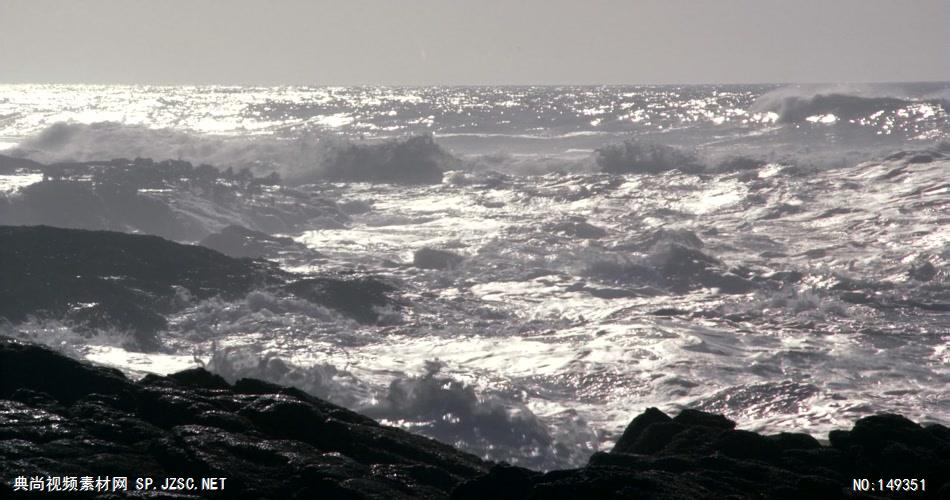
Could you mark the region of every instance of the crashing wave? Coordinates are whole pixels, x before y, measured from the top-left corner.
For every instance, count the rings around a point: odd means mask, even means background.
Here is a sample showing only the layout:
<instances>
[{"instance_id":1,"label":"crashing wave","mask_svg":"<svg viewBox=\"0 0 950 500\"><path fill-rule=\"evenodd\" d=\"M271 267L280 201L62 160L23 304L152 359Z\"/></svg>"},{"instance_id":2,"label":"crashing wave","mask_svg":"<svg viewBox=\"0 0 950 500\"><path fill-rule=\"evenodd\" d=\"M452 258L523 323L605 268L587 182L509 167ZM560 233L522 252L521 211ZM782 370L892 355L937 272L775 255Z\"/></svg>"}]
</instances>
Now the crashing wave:
<instances>
[{"instance_id":1,"label":"crashing wave","mask_svg":"<svg viewBox=\"0 0 950 500\"><path fill-rule=\"evenodd\" d=\"M548 468L567 466L581 461L593 451L590 444L594 439L585 422L574 414L559 415L555 418L562 422L555 436L517 397L494 391L483 394L470 385L440 374L443 364L436 361L427 361L424 375L396 377L381 394L349 372L326 363L301 366L257 345L216 348L205 367L232 383L242 378L255 378L282 385L291 386L338 404L354 409L388 424L402 427L456 446L489 459L510 461L524 466Z\"/></svg>"},{"instance_id":2,"label":"crashing wave","mask_svg":"<svg viewBox=\"0 0 950 500\"><path fill-rule=\"evenodd\" d=\"M338 145L330 148L321 166L316 173L317 178L333 181L405 184L437 184L442 182L444 169L456 165L458 160L437 145L431 136L418 136L403 140L394 140L373 144L354 144Z\"/></svg>"},{"instance_id":3,"label":"crashing wave","mask_svg":"<svg viewBox=\"0 0 950 500\"><path fill-rule=\"evenodd\" d=\"M319 363L306 367L286 361L274 353L264 350L258 346L243 346L215 349L204 368L221 376L231 384L242 378L254 378L286 386L294 387L321 398L349 407L357 407L369 399L369 388L349 372L339 369L329 363Z\"/></svg>"},{"instance_id":4,"label":"crashing wave","mask_svg":"<svg viewBox=\"0 0 950 500\"><path fill-rule=\"evenodd\" d=\"M579 455L590 453L590 449L559 446L544 424L522 403L514 398L500 393L480 394L470 385L438 374L444 365L436 361L428 361L423 376L398 378L391 383L384 398L373 407L363 410L365 414L378 418L384 422L408 428L441 441L451 443L465 450L492 460L503 460L530 467L563 466L579 459Z\"/></svg>"},{"instance_id":5,"label":"crashing wave","mask_svg":"<svg viewBox=\"0 0 950 500\"><path fill-rule=\"evenodd\" d=\"M220 171L208 165L193 166L190 162L171 160L156 162L149 159L64 163L41 166L43 180L21 188L15 196L0 197L0 224L19 225L41 224L67 228L102 229L159 235L177 241L196 241L227 226L237 225L264 232L284 232L300 224L337 227L348 219L333 202L318 196L306 196L290 188L279 188L279 176L255 177L247 170L236 173L230 168Z\"/></svg>"},{"instance_id":6,"label":"crashing wave","mask_svg":"<svg viewBox=\"0 0 950 500\"><path fill-rule=\"evenodd\" d=\"M150 158L158 161L171 159L238 169L247 168L258 175L266 175L276 171L282 179L291 183L301 183L321 180L418 184L441 183L443 171L458 167L459 161L436 144L431 136L426 135L374 143L353 143L335 136L303 136L293 139L284 139L272 136L217 136L110 122L100 122L88 124L58 122L21 141L13 154L46 163L66 161L94 161L116 158Z\"/></svg>"},{"instance_id":7,"label":"crashing wave","mask_svg":"<svg viewBox=\"0 0 950 500\"><path fill-rule=\"evenodd\" d=\"M100 122L88 124L58 122L22 140L13 153L44 163L67 161L93 161L115 158L150 158L156 160L176 159L223 167L251 168L258 173L269 173L277 169L284 178L320 161L325 151L325 144L317 138L302 138L292 141L260 136L231 137L199 134L170 129L159 129L113 122Z\"/></svg>"},{"instance_id":8,"label":"crashing wave","mask_svg":"<svg viewBox=\"0 0 950 500\"><path fill-rule=\"evenodd\" d=\"M596 151L596 162L603 172L616 174L633 173L659 173L674 170L692 173L701 171L705 168L692 152L682 149L657 143L628 140L622 143L605 146Z\"/></svg>"},{"instance_id":9,"label":"crashing wave","mask_svg":"<svg viewBox=\"0 0 950 500\"><path fill-rule=\"evenodd\" d=\"M950 101L939 98L932 98L921 100L913 100L902 97L881 95L860 95L864 92L855 92L844 89L829 89L811 93L799 93L790 89L781 89L763 95L753 104L752 109L761 112L773 112L777 114L779 123L801 123L812 117L833 117L837 119L848 120L867 117L879 112L890 113L915 105L924 104L950 111Z\"/></svg>"}]
</instances>

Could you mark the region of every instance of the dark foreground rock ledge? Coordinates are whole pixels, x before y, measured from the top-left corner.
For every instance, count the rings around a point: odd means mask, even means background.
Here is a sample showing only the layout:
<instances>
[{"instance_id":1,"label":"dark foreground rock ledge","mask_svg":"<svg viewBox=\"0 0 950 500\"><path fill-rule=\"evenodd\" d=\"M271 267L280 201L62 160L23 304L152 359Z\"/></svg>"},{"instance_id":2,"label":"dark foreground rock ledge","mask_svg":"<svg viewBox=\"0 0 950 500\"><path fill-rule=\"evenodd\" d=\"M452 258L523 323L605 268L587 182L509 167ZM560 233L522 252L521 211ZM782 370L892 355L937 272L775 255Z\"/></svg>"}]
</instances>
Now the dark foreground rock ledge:
<instances>
[{"instance_id":1,"label":"dark foreground rock ledge","mask_svg":"<svg viewBox=\"0 0 950 500\"><path fill-rule=\"evenodd\" d=\"M17 476L100 476L155 477L228 477L225 491L136 494L133 490L127 496L154 498L334 498L581 499L614 498L662 499L781 498L950 498L950 429L939 425L920 426L897 415L880 415L859 420L850 431L832 431L829 447L804 434L761 435L735 429L735 423L722 416L687 410L672 418L652 408L632 421L611 453L596 453L584 468L543 473L501 464L494 465L435 441L381 425L368 418L295 390L245 378L232 385L201 369L131 382L118 372L69 359L46 348L0 337L0 498L26 498L30 495L12 491ZM852 492L855 479L926 479L925 492Z\"/></svg>"},{"instance_id":2,"label":"dark foreground rock ledge","mask_svg":"<svg viewBox=\"0 0 950 500\"><path fill-rule=\"evenodd\" d=\"M824 446L808 434L784 433L768 436L735 429L736 423L722 416L686 409L673 418L654 408L650 408L631 422L611 452L594 454L584 468L541 473L506 465L495 465L487 475L465 483L456 489L454 499L562 499L595 498L668 499L741 499L950 498L950 428L934 424L923 427L899 415L883 414L858 420L851 431L831 431L830 446ZM895 491L888 488L891 479L916 479L916 491L899 490L914 484L901 482ZM868 491L854 491L854 479L868 479ZM883 480L884 490L879 489L878 478Z\"/></svg>"},{"instance_id":3,"label":"dark foreground rock ledge","mask_svg":"<svg viewBox=\"0 0 950 500\"><path fill-rule=\"evenodd\" d=\"M481 459L427 438L381 425L368 418L300 392L245 378L233 385L199 368L164 377L149 376L138 382L131 382L118 372L75 361L47 349L0 337L0 498L21 498L27 495L12 491L17 476L128 476L131 483L137 477L227 477L225 492L205 492L212 498L355 498L446 498L457 484L486 472L488 466ZM201 492L181 494L149 498L196 498Z\"/></svg>"},{"instance_id":4,"label":"dark foreground rock ledge","mask_svg":"<svg viewBox=\"0 0 950 500\"><path fill-rule=\"evenodd\" d=\"M201 246L180 244L153 236L39 226L0 226L0 317L15 324L35 318L61 320L85 334L111 328L132 333L133 347L142 350L156 350L161 344L160 333L168 328L167 316L183 309L198 301L216 297L226 300L237 300L251 292L263 290L282 296L289 294L329 308L363 323L377 322L380 308L398 309L402 305L390 297L398 291L392 286L372 276L337 273L313 277L284 272L273 262L231 257Z\"/></svg>"}]
</instances>

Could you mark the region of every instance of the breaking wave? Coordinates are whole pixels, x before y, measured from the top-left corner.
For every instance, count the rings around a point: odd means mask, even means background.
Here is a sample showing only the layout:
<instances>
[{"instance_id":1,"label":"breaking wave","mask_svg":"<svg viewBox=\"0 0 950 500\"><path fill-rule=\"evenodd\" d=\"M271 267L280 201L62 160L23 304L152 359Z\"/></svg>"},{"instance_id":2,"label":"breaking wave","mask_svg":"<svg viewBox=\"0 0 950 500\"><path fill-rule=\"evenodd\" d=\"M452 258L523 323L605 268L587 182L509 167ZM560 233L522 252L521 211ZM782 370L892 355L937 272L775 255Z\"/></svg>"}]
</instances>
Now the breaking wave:
<instances>
[{"instance_id":1,"label":"breaking wave","mask_svg":"<svg viewBox=\"0 0 950 500\"><path fill-rule=\"evenodd\" d=\"M290 386L341 405L351 407L363 406L371 398L370 389L352 374L327 363L318 363L308 366L302 366L288 361L261 346L236 346L214 349L205 368L221 376L231 384L242 378L252 378L266 381L284 386Z\"/></svg>"},{"instance_id":2,"label":"breaking wave","mask_svg":"<svg viewBox=\"0 0 950 500\"><path fill-rule=\"evenodd\" d=\"M11 153L45 163L68 161L92 161L119 158L149 158L155 160L184 160L196 164L209 164L219 168L249 169L260 176L276 171L288 183L302 183L320 180L413 183L441 182L442 171L458 167L458 160L437 145L431 136L413 136L406 139L356 143L335 135L305 135L291 138L257 135L239 137L210 135L112 122L101 122L88 124L58 122L21 141Z\"/></svg>"},{"instance_id":3,"label":"breaking wave","mask_svg":"<svg viewBox=\"0 0 950 500\"><path fill-rule=\"evenodd\" d=\"M552 456L556 463L570 463L572 450L568 447L558 447L548 429L517 397L497 391L480 395L474 387L446 376L438 375L443 365L436 361L427 361L424 375L398 378L392 381L383 399L373 407L366 409L366 413L385 422L407 428L493 460L515 461L521 465L538 467L551 466ZM584 450L585 455L592 450Z\"/></svg>"},{"instance_id":4,"label":"breaking wave","mask_svg":"<svg viewBox=\"0 0 950 500\"><path fill-rule=\"evenodd\" d=\"M581 461L595 450L596 436L587 428L587 424L572 411L557 417L562 423L550 429L522 402L517 394L495 390L487 392L477 391L475 387L439 373L444 365L437 361L426 361L422 376L405 375L396 377L382 393L378 392L349 372L324 362L303 366L289 361L259 345L215 349L205 368L220 375L231 383L243 378L255 378L286 386L291 386L341 405L353 408L386 424L398 426L454 445L488 459L509 461L524 466L545 468L562 467Z\"/></svg>"},{"instance_id":5,"label":"breaking wave","mask_svg":"<svg viewBox=\"0 0 950 500\"><path fill-rule=\"evenodd\" d=\"M832 115L838 119L849 120L869 117L877 113L893 113L915 106L923 105L937 109L942 109L944 113L950 111L950 101L937 95L932 95L922 99L913 99L905 97L896 88L891 92L881 92L886 89L876 88L872 90L858 88L836 87L822 88L811 92L797 88L784 88L764 94L753 103L752 109L759 112L773 112L777 114L779 123L800 123L811 117Z\"/></svg>"}]
</instances>

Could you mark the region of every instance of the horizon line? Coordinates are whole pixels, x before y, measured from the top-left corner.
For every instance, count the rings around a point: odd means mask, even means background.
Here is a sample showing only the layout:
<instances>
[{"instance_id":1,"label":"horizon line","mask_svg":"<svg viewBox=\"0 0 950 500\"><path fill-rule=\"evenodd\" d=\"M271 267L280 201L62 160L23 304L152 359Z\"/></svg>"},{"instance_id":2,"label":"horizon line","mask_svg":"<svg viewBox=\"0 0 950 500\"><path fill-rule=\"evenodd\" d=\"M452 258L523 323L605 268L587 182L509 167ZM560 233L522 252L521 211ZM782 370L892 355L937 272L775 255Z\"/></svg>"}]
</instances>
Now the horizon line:
<instances>
[{"instance_id":1,"label":"horizon line","mask_svg":"<svg viewBox=\"0 0 950 500\"><path fill-rule=\"evenodd\" d=\"M673 82L651 83L501 83L351 83L344 84L338 83L179 83L105 82L54 82L50 81L14 82L0 82L1 86L26 85L99 86L136 86L159 87L306 87L327 88L338 87L349 88L394 87L411 88L444 87L470 88L481 87L607 87L666 86L704 86L721 85L725 86L760 85L840 85L844 84L857 85L910 84L950 84L949 80L887 80L865 81L850 80L832 81L791 81L781 82L769 81L747 82Z\"/></svg>"}]
</instances>

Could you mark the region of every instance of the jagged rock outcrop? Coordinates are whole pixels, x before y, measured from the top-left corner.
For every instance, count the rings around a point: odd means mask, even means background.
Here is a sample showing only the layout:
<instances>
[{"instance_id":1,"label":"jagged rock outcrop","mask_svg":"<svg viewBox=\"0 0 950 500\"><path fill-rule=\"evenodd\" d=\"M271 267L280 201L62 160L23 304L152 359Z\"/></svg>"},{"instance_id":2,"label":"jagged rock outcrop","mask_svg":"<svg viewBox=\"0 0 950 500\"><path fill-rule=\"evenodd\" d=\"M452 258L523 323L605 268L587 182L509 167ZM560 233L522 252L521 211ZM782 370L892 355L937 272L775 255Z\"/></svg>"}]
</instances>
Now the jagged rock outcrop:
<instances>
[{"instance_id":1,"label":"jagged rock outcrop","mask_svg":"<svg viewBox=\"0 0 950 500\"><path fill-rule=\"evenodd\" d=\"M200 245L212 249L229 256L239 258L276 258L286 253L305 253L316 254L304 245L295 241L291 238L274 236L240 226L230 225L218 232L210 235L200 241Z\"/></svg>"},{"instance_id":2,"label":"jagged rock outcrop","mask_svg":"<svg viewBox=\"0 0 950 500\"><path fill-rule=\"evenodd\" d=\"M115 476L140 477L226 477L225 491L181 491L173 498L374 498L446 498L457 484L486 472L487 465L478 458L432 440L379 424L368 418L300 392L245 378L232 386L219 377L197 368L166 377L150 376L133 383L114 370L96 367L64 357L50 350L0 337L0 498L18 498L12 487L17 476Z\"/></svg>"},{"instance_id":3,"label":"jagged rock outcrop","mask_svg":"<svg viewBox=\"0 0 950 500\"><path fill-rule=\"evenodd\" d=\"M63 320L83 330L114 328L133 333L138 348L148 350L158 346L157 333L167 328L166 316L197 300L219 297L226 300L237 299L256 289L270 289L277 293L290 294L335 310L361 322L375 322L380 308L399 309L399 303L389 297L396 292L394 287L369 276L336 276L304 277L279 270L276 265L265 261L233 258L202 246L178 244L158 237L103 231L91 231L40 226L0 226L0 316L16 324L31 317Z\"/></svg>"},{"instance_id":4,"label":"jagged rock outcrop","mask_svg":"<svg viewBox=\"0 0 950 500\"><path fill-rule=\"evenodd\" d=\"M898 415L885 414L859 419L851 431L831 431L830 446L824 446L808 434L786 433L766 436L734 428L736 423L720 415L685 409L673 418L651 407L630 423L610 453L595 453L586 466L579 469L542 473L505 465L497 465L485 476L466 482L455 490L453 497L458 500L481 498L520 499L614 498L657 499L694 499L907 498L950 498L950 429L940 425L921 426ZM917 479L917 492L891 491L885 485L893 478ZM878 488L877 478L884 479L885 491L853 491L853 479L871 478L873 487ZM921 479L926 481L926 491L921 491Z\"/></svg>"},{"instance_id":5,"label":"jagged rock outcrop","mask_svg":"<svg viewBox=\"0 0 950 500\"><path fill-rule=\"evenodd\" d=\"M413 265L418 268L427 269L448 269L456 267L462 263L464 257L458 254L448 251L424 247L415 251L413 255Z\"/></svg>"},{"instance_id":6,"label":"jagged rock outcrop","mask_svg":"<svg viewBox=\"0 0 950 500\"><path fill-rule=\"evenodd\" d=\"M220 477L228 477L225 492L182 491L161 498L351 498L561 499L588 498L687 499L907 498L936 499L950 497L950 429L940 425L919 425L899 416L885 414L860 419L850 431L831 431L828 446L805 434L785 433L767 436L736 429L734 422L722 416L688 409L673 418L652 407L633 420L610 453L595 453L585 468L542 472L501 464L492 464L435 441L381 425L375 421L296 390L251 379L239 379L234 385L200 368L163 377L152 375L133 383L117 371L73 360L45 348L0 337L0 498L15 498L13 478L35 476ZM855 478L882 479L917 479L918 492L853 491Z\"/></svg>"},{"instance_id":7,"label":"jagged rock outcrop","mask_svg":"<svg viewBox=\"0 0 950 500\"><path fill-rule=\"evenodd\" d=\"M154 343L154 334L166 326L164 315L181 306L183 292L200 299L216 296L236 298L255 288L282 283L283 279L271 265L255 261L230 258L212 250L197 246L177 244L157 237L108 232L65 229L42 226L1 226L0 235L0 315L16 323L32 316L62 319L89 328L115 327L135 332L145 348Z\"/></svg>"},{"instance_id":8,"label":"jagged rock outcrop","mask_svg":"<svg viewBox=\"0 0 950 500\"><path fill-rule=\"evenodd\" d=\"M560 233L570 237L582 239L599 239L604 237L608 234L606 230L600 227L591 224L581 217L572 217L556 223L549 225L546 229L550 231Z\"/></svg>"},{"instance_id":9,"label":"jagged rock outcrop","mask_svg":"<svg viewBox=\"0 0 950 500\"><path fill-rule=\"evenodd\" d=\"M367 276L321 276L321 277L301 279L287 285L285 289L297 296L336 310L362 323L374 323L380 320L386 310L398 310L403 306L402 302L393 298L397 288L375 277Z\"/></svg>"}]
</instances>

